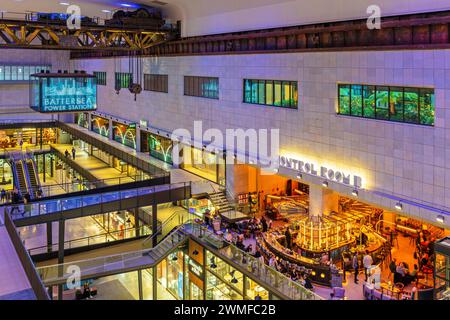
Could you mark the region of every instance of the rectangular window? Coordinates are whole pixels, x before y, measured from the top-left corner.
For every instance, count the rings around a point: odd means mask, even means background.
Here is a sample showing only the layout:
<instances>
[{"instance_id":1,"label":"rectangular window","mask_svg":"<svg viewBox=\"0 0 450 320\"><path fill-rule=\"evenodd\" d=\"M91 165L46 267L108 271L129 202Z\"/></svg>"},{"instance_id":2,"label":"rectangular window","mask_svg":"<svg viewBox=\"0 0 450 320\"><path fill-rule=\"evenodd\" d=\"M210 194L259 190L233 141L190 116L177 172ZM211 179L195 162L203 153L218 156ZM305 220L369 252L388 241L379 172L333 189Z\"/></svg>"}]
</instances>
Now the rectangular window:
<instances>
[{"instance_id":1,"label":"rectangular window","mask_svg":"<svg viewBox=\"0 0 450 320\"><path fill-rule=\"evenodd\" d=\"M339 114L343 114L348 115L350 114L350 85L340 85L338 86L339 94Z\"/></svg>"},{"instance_id":2,"label":"rectangular window","mask_svg":"<svg viewBox=\"0 0 450 320\"><path fill-rule=\"evenodd\" d=\"M244 103L246 103L282 107L296 109L298 105L298 89L297 82L293 81L263 80L244 79Z\"/></svg>"},{"instance_id":3,"label":"rectangular window","mask_svg":"<svg viewBox=\"0 0 450 320\"><path fill-rule=\"evenodd\" d=\"M144 90L149 91L161 92L168 93L168 75L150 74L144 74Z\"/></svg>"},{"instance_id":4,"label":"rectangular window","mask_svg":"<svg viewBox=\"0 0 450 320\"><path fill-rule=\"evenodd\" d=\"M118 90L124 88L129 88L133 81L133 77L131 73L126 73L116 72L115 75L115 89Z\"/></svg>"},{"instance_id":5,"label":"rectangular window","mask_svg":"<svg viewBox=\"0 0 450 320\"><path fill-rule=\"evenodd\" d=\"M351 115L356 116L362 116L362 86L358 85L353 85L351 88Z\"/></svg>"},{"instance_id":6,"label":"rectangular window","mask_svg":"<svg viewBox=\"0 0 450 320\"><path fill-rule=\"evenodd\" d=\"M41 72L41 70L50 70L50 66L41 66L19 65L0 65L0 81L17 82L30 81L30 75L32 74Z\"/></svg>"},{"instance_id":7,"label":"rectangular window","mask_svg":"<svg viewBox=\"0 0 450 320\"><path fill-rule=\"evenodd\" d=\"M107 73L105 72L100 72L94 71L93 73L97 80L97 85L106 86L107 84Z\"/></svg>"},{"instance_id":8,"label":"rectangular window","mask_svg":"<svg viewBox=\"0 0 450 320\"><path fill-rule=\"evenodd\" d=\"M184 79L184 95L189 96L202 97L212 99L219 99L219 78L211 77L186 76L185 76Z\"/></svg>"},{"instance_id":9,"label":"rectangular window","mask_svg":"<svg viewBox=\"0 0 450 320\"><path fill-rule=\"evenodd\" d=\"M354 84L338 84L338 103L339 107L338 114L392 121L426 125L430 126L434 126L435 102L434 89L405 87L364 85Z\"/></svg>"}]
</instances>

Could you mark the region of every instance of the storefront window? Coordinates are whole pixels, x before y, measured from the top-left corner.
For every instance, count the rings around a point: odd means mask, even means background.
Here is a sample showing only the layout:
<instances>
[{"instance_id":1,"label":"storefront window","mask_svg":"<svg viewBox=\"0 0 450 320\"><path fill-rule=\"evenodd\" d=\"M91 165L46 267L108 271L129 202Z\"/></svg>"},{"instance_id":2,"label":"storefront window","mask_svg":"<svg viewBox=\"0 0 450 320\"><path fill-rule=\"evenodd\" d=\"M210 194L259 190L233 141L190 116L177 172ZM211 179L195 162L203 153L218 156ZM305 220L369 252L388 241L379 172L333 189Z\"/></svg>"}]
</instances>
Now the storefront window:
<instances>
[{"instance_id":1,"label":"storefront window","mask_svg":"<svg viewBox=\"0 0 450 320\"><path fill-rule=\"evenodd\" d=\"M207 273L207 277L206 300L243 300L243 297L224 281L220 279L209 271Z\"/></svg>"},{"instance_id":2,"label":"storefront window","mask_svg":"<svg viewBox=\"0 0 450 320\"><path fill-rule=\"evenodd\" d=\"M109 135L109 120L106 119L101 117L94 116L93 115L91 119L92 131L106 137L110 136Z\"/></svg>"},{"instance_id":3,"label":"storefront window","mask_svg":"<svg viewBox=\"0 0 450 320\"><path fill-rule=\"evenodd\" d=\"M87 129L89 128L89 117L88 113L79 113L75 114L75 123L80 126Z\"/></svg>"},{"instance_id":4,"label":"storefront window","mask_svg":"<svg viewBox=\"0 0 450 320\"><path fill-rule=\"evenodd\" d=\"M135 124L127 125L115 122L113 122L113 140L114 140L126 146L136 149L136 126Z\"/></svg>"},{"instance_id":5,"label":"storefront window","mask_svg":"<svg viewBox=\"0 0 450 320\"><path fill-rule=\"evenodd\" d=\"M184 147L183 150L183 163L181 164L181 168L211 181L218 183L225 183L225 179L222 179L225 175L225 161L215 154L192 147ZM219 182L219 174L222 178Z\"/></svg>"},{"instance_id":6,"label":"storefront window","mask_svg":"<svg viewBox=\"0 0 450 320\"><path fill-rule=\"evenodd\" d=\"M179 299L183 299L183 261L184 255L182 251L178 251L168 256L167 261L167 269L168 267L167 276L167 288Z\"/></svg>"},{"instance_id":7,"label":"storefront window","mask_svg":"<svg viewBox=\"0 0 450 320\"><path fill-rule=\"evenodd\" d=\"M172 153L173 143L171 139L152 134L147 134L148 144L151 157L152 156L169 164L173 164Z\"/></svg>"},{"instance_id":8,"label":"storefront window","mask_svg":"<svg viewBox=\"0 0 450 320\"><path fill-rule=\"evenodd\" d=\"M206 269L210 271L213 275L221 281L227 286L232 288L238 292L238 293L242 294L243 290L243 274L224 261L213 254L208 251L206 256L207 260L206 265ZM242 296L239 298L242 299Z\"/></svg>"},{"instance_id":9,"label":"storefront window","mask_svg":"<svg viewBox=\"0 0 450 320\"><path fill-rule=\"evenodd\" d=\"M256 296L257 298L258 296L263 300L269 300L269 291L264 288L257 283L252 280L248 278L246 278L246 297L251 300L256 300Z\"/></svg>"}]
</instances>

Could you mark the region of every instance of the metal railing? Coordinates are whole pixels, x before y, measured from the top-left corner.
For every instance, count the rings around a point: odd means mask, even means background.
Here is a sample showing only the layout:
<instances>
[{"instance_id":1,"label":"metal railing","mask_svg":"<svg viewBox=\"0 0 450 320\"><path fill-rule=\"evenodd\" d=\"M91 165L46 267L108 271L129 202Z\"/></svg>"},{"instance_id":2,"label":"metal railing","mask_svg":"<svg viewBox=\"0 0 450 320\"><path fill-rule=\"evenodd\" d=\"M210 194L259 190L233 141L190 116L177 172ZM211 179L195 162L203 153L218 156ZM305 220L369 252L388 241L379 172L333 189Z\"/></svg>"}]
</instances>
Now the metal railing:
<instances>
[{"instance_id":1,"label":"metal railing","mask_svg":"<svg viewBox=\"0 0 450 320\"><path fill-rule=\"evenodd\" d=\"M30 256L25 248L19 235L11 218L8 214L5 214L5 226L15 249L23 267L26 275L34 292L37 299L40 300L51 300L46 289L42 282L40 277L36 270L33 262Z\"/></svg>"},{"instance_id":2,"label":"metal railing","mask_svg":"<svg viewBox=\"0 0 450 320\"><path fill-rule=\"evenodd\" d=\"M297 282L293 281L288 277L262 262L260 260L238 248L233 244L226 241L201 225L191 223L183 225L183 230L188 233L194 236L201 242L207 243L217 248L219 253L228 260L230 260L241 268L251 273L264 285L268 288L273 288L281 293L288 298L294 300L325 300L312 291L307 289Z\"/></svg>"},{"instance_id":3,"label":"metal railing","mask_svg":"<svg viewBox=\"0 0 450 320\"><path fill-rule=\"evenodd\" d=\"M188 237L181 231L181 226L156 246L154 248L132 252L119 254L97 258L64 263L37 268L37 271L45 285L62 283L66 281L69 277L73 275L71 271L73 266L77 266L80 271L80 275L82 279L97 277L121 273L128 271L142 269L151 267L160 261L172 251Z\"/></svg>"},{"instance_id":4,"label":"metal railing","mask_svg":"<svg viewBox=\"0 0 450 320\"><path fill-rule=\"evenodd\" d=\"M142 246L145 248L150 248L155 237L160 237L160 239L162 239L166 237L175 227L184 223L184 217L182 217L182 220L178 219L178 221L175 221L175 218L180 217L180 213L186 213L185 209L180 208L180 209L176 211L160 225L159 226L156 233L147 238L143 241ZM170 227L173 226L173 228ZM163 232L166 231L166 233Z\"/></svg>"},{"instance_id":5,"label":"metal railing","mask_svg":"<svg viewBox=\"0 0 450 320\"><path fill-rule=\"evenodd\" d=\"M138 228L130 228L122 230L113 231L91 236L70 240L64 241L64 250L72 249L81 247L85 247L97 244L101 244L111 242L134 238L138 237L151 235L151 229L147 226L141 226ZM54 243L49 246L47 245L28 249L28 253L32 256L45 253L58 251L59 247L58 243Z\"/></svg>"},{"instance_id":6,"label":"metal railing","mask_svg":"<svg viewBox=\"0 0 450 320\"><path fill-rule=\"evenodd\" d=\"M91 206L99 205L115 201L120 201L154 194L158 192L167 191L183 188L190 186L190 182L184 182L182 183L161 185L124 190L108 192L104 192L99 194L92 194L51 200L47 200L26 204L16 204L5 206L6 212L11 213L14 220L16 220L44 215L78 209Z\"/></svg>"}]
</instances>

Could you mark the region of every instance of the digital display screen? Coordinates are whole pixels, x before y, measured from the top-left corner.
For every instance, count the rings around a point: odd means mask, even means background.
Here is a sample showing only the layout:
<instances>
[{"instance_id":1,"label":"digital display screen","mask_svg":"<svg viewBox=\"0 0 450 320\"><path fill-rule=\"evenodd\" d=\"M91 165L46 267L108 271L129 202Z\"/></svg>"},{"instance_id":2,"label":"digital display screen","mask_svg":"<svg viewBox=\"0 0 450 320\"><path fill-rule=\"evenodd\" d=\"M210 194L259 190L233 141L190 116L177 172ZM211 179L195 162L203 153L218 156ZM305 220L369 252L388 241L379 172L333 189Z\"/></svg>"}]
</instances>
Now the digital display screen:
<instances>
[{"instance_id":1,"label":"digital display screen","mask_svg":"<svg viewBox=\"0 0 450 320\"><path fill-rule=\"evenodd\" d=\"M31 88L30 103L32 108L39 112L45 113L62 112L89 111L97 110L97 96L96 79L93 77L47 77L39 77L31 80Z\"/></svg>"}]
</instances>

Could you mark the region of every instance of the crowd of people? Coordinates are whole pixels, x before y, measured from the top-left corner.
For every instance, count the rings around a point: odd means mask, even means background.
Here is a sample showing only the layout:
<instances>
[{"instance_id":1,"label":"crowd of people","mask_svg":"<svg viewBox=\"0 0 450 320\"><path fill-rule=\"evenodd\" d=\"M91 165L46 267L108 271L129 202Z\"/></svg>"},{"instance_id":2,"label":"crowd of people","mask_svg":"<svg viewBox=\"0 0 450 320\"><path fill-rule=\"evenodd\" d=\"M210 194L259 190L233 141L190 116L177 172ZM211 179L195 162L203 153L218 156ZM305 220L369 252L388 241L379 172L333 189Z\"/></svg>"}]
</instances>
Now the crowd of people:
<instances>
[{"instance_id":1,"label":"crowd of people","mask_svg":"<svg viewBox=\"0 0 450 320\"><path fill-rule=\"evenodd\" d=\"M269 251L258 247L251 243L245 246L245 239L256 239L259 233L269 231L272 227L273 221L263 216L260 218L254 217L247 222L244 228L236 227L233 228L234 232L229 229L226 229L223 236L226 241L233 244L238 248L256 258L260 262L267 265L288 277L293 281L297 282L308 289L314 289L310 278L311 270L308 269L275 256Z\"/></svg>"}]
</instances>

